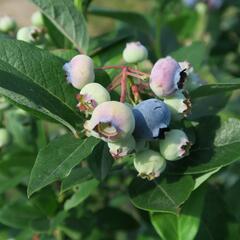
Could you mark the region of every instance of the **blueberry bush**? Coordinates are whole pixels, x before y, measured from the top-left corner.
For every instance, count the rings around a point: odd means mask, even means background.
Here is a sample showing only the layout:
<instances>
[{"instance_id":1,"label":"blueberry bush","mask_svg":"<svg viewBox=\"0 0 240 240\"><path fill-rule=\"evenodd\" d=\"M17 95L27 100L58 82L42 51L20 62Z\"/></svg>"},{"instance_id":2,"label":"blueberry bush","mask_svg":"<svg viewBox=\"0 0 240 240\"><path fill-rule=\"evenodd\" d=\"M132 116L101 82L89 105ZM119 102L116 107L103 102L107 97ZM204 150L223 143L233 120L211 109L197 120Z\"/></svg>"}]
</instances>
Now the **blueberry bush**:
<instances>
[{"instance_id":1,"label":"blueberry bush","mask_svg":"<svg viewBox=\"0 0 240 240\"><path fill-rule=\"evenodd\" d=\"M113 9L99 6L95 0L31 0L39 9L31 18L32 26L19 27L13 18L6 16L0 17L0 213L0 240L12 239L19 240L129 240L233 240L240 239L240 172L239 168L240 152L240 91L240 0L178 0L172 1L160 0L138 1L134 5L144 5L142 11ZM89 34L89 21L94 15L97 20L95 29L104 29L103 34ZM113 28L102 28L102 22L106 17L115 23Z\"/></svg>"}]
</instances>

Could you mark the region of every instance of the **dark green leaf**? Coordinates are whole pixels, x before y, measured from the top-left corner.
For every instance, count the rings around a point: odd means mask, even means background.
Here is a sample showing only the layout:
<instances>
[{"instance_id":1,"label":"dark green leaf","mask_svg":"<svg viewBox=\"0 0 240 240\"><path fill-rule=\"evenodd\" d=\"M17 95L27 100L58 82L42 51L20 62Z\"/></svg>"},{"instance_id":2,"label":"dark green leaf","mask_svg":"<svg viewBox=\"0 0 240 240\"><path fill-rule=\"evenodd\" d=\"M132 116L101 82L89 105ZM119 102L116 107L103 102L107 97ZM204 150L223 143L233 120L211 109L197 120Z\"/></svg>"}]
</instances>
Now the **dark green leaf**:
<instances>
[{"instance_id":1,"label":"dark green leaf","mask_svg":"<svg viewBox=\"0 0 240 240\"><path fill-rule=\"evenodd\" d=\"M135 229L139 227L139 225L135 219L129 214L117 208L109 207L105 207L107 208L102 209L96 213L97 224L101 229L105 229L108 231L126 230Z\"/></svg>"},{"instance_id":2,"label":"dark green leaf","mask_svg":"<svg viewBox=\"0 0 240 240\"><path fill-rule=\"evenodd\" d=\"M195 70L199 70L202 64L206 57L206 49L203 43L197 42L196 42L191 45L186 47L181 48L178 50L170 54L173 57L178 61L186 61L190 62L193 66Z\"/></svg>"},{"instance_id":3,"label":"dark green leaf","mask_svg":"<svg viewBox=\"0 0 240 240\"><path fill-rule=\"evenodd\" d=\"M225 122L220 121L219 117L207 117L201 119L200 124L196 128L196 137L197 141L195 146L192 148L190 156L169 165L170 172L181 174L196 174L205 173L216 169L217 168L226 166L236 161L240 160L239 148L240 146L240 121L236 119L230 119Z\"/></svg>"},{"instance_id":4,"label":"dark green leaf","mask_svg":"<svg viewBox=\"0 0 240 240\"><path fill-rule=\"evenodd\" d=\"M90 154L95 146L99 141L95 138L77 139L70 135L64 135L54 140L48 145L40 151L37 157L36 161L32 170L29 182L28 189L28 196L30 196L35 192L55 181L63 178L69 175L71 170L84 159Z\"/></svg>"},{"instance_id":5,"label":"dark green leaf","mask_svg":"<svg viewBox=\"0 0 240 240\"><path fill-rule=\"evenodd\" d=\"M31 222L42 217L38 210L37 210L25 200L26 201L20 201L12 204L8 204L4 206L4 207L0 209L0 222L5 225L15 228L22 228L24 229L30 227Z\"/></svg>"},{"instance_id":6,"label":"dark green leaf","mask_svg":"<svg viewBox=\"0 0 240 240\"><path fill-rule=\"evenodd\" d=\"M166 212L176 214L179 212L181 204L182 204L187 200L191 193L194 187L194 182L191 176L180 176L182 177L164 176L164 175L159 178L153 181L149 181L138 178L134 179L129 188L129 192L132 203L137 207L148 211L161 212Z\"/></svg>"},{"instance_id":7,"label":"dark green leaf","mask_svg":"<svg viewBox=\"0 0 240 240\"><path fill-rule=\"evenodd\" d=\"M175 215L170 213L151 213L151 219L152 223L155 229L161 238L163 240L194 240L199 228L201 218L201 214L203 207L204 199L204 195L205 191L201 188L193 192L190 197L185 203L179 214Z\"/></svg>"},{"instance_id":8,"label":"dark green leaf","mask_svg":"<svg viewBox=\"0 0 240 240\"><path fill-rule=\"evenodd\" d=\"M224 93L228 91L232 91L240 88L240 80L239 78L239 83L226 83L210 84L201 86L196 89L190 93L190 97L192 98L196 98L206 96L217 94Z\"/></svg>"},{"instance_id":9,"label":"dark green leaf","mask_svg":"<svg viewBox=\"0 0 240 240\"><path fill-rule=\"evenodd\" d=\"M83 14L77 10L74 6L73 1L65 0L30 0L37 5L48 19L69 39L80 52L86 53L88 47L88 43L89 39L87 31L87 26Z\"/></svg>"},{"instance_id":10,"label":"dark green leaf","mask_svg":"<svg viewBox=\"0 0 240 240\"><path fill-rule=\"evenodd\" d=\"M221 110L225 107L229 100L230 95L226 94L217 94L217 95L202 97L197 98L192 100L192 110L190 116L189 114L189 119L194 120L196 120L202 117L206 116L215 115Z\"/></svg>"},{"instance_id":11,"label":"dark green leaf","mask_svg":"<svg viewBox=\"0 0 240 240\"><path fill-rule=\"evenodd\" d=\"M70 189L79 184L88 180L92 178L92 176L91 171L87 168L76 168L72 170L69 176L66 177L68 178L63 179L61 187L61 192L64 192Z\"/></svg>"},{"instance_id":12,"label":"dark green leaf","mask_svg":"<svg viewBox=\"0 0 240 240\"><path fill-rule=\"evenodd\" d=\"M96 188L98 186L98 182L96 179L92 179L81 183L76 186L75 187L76 192L72 195L72 197L65 202L64 207L65 210L68 210L75 207L85 200Z\"/></svg>"},{"instance_id":13,"label":"dark green leaf","mask_svg":"<svg viewBox=\"0 0 240 240\"><path fill-rule=\"evenodd\" d=\"M228 233L227 224L229 220L229 217L226 208L226 206L223 200L221 192L217 189L213 187L209 187L205 200L203 214L201 221L200 229L196 237L196 240L219 240L223 240L227 239Z\"/></svg>"},{"instance_id":14,"label":"dark green leaf","mask_svg":"<svg viewBox=\"0 0 240 240\"><path fill-rule=\"evenodd\" d=\"M134 12L122 11L105 9L93 7L91 7L89 11L90 14L95 14L93 15L107 17L119 20L127 23L133 27L139 30L147 33L150 34L151 28L147 20L144 16Z\"/></svg>"},{"instance_id":15,"label":"dark green leaf","mask_svg":"<svg viewBox=\"0 0 240 240\"><path fill-rule=\"evenodd\" d=\"M92 152L88 157L88 163L91 170L94 176L101 181L105 179L111 169L114 160L113 159L113 158L109 152L109 149L106 143L102 141L96 146Z\"/></svg>"},{"instance_id":16,"label":"dark green leaf","mask_svg":"<svg viewBox=\"0 0 240 240\"><path fill-rule=\"evenodd\" d=\"M75 96L76 92L66 81L62 67L65 61L50 54L46 51L38 49L32 45L23 42L10 40L2 40L0 47L0 70L2 70L0 74L0 92L9 98L18 105L36 113L62 123L73 131L75 131L74 126L81 120L80 115L76 114L75 109L76 103Z\"/></svg>"}]
</instances>

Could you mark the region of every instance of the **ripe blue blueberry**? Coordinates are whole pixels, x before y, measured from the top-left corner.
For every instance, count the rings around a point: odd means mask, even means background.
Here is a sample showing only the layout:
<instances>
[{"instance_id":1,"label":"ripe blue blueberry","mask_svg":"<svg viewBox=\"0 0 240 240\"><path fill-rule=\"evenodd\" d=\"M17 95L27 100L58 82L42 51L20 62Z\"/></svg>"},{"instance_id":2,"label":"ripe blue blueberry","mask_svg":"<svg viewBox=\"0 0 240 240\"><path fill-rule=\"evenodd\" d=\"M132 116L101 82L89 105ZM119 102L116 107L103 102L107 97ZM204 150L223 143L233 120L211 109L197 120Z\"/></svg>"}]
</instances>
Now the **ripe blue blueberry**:
<instances>
[{"instance_id":1,"label":"ripe blue blueberry","mask_svg":"<svg viewBox=\"0 0 240 240\"><path fill-rule=\"evenodd\" d=\"M143 101L137 105L133 108L133 112L135 119L135 125L134 136L136 139L151 140L160 137L161 135L164 131L164 129L168 128L170 121L171 115L169 110L167 106L163 101L156 99L149 99L144 101Z\"/></svg>"}]
</instances>

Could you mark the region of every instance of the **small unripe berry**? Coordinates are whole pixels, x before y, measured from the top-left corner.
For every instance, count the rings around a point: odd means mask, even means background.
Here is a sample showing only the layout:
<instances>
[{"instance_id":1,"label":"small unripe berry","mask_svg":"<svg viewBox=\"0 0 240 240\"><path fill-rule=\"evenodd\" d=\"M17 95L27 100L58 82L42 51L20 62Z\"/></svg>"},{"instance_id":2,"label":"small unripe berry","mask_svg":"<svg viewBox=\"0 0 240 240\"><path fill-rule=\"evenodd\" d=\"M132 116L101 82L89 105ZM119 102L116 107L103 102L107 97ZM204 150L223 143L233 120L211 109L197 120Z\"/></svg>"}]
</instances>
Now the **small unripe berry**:
<instances>
[{"instance_id":1,"label":"small unripe berry","mask_svg":"<svg viewBox=\"0 0 240 240\"><path fill-rule=\"evenodd\" d=\"M185 92L184 94L182 91L178 91L173 95L164 99L164 101L169 108L172 114L172 118L175 120L180 120L185 117L190 113L191 109L191 104L190 100L187 96Z\"/></svg>"},{"instance_id":2,"label":"small unripe berry","mask_svg":"<svg viewBox=\"0 0 240 240\"><path fill-rule=\"evenodd\" d=\"M129 44L128 42L123 52L123 58L125 62L130 63L137 63L142 61L148 58L148 52L145 46L144 46L139 42L130 42Z\"/></svg>"},{"instance_id":3,"label":"small unripe berry","mask_svg":"<svg viewBox=\"0 0 240 240\"><path fill-rule=\"evenodd\" d=\"M94 69L94 65L93 61L89 56L85 55L77 55L69 62L64 65L63 68L66 73L67 77L67 81L72 84L74 88L80 89L84 86L89 83L94 82L95 76Z\"/></svg>"},{"instance_id":4,"label":"small unripe berry","mask_svg":"<svg viewBox=\"0 0 240 240\"><path fill-rule=\"evenodd\" d=\"M44 22L42 13L40 11L36 11L35 14L34 12L31 18L31 21L32 25L37 27L42 28L44 27Z\"/></svg>"},{"instance_id":5,"label":"small unripe berry","mask_svg":"<svg viewBox=\"0 0 240 240\"><path fill-rule=\"evenodd\" d=\"M9 144L11 137L10 139L10 135L8 131L4 128L0 128L0 148L4 147Z\"/></svg>"},{"instance_id":6,"label":"small unripe berry","mask_svg":"<svg viewBox=\"0 0 240 240\"><path fill-rule=\"evenodd\" d=\"M154 64L150 76L150 87L156 96L160 97L165 97L171 95L177 90L182 88L185 77L182 73L183 72L178 62L176 62L173 58L169 57L164 58L160 59Z\"/></svg>"},{"instance_id":7,"label":"small unripe berry","mask_svg":"<svg viewBox=\"0 0 240 240\"><path fill-rule=\"evenodd\" d=\"M3 16L5 17L1 17L0 20L0 32L6 33L13 32L16 28L16 21L12 18L8 16Z\"/></svg>"},{"instance_id":8,"label":"small unripe berry","mask_svg":"<svg viewBox=\"0 0 240 240\"><path fill-rule=\"evenodd\" d=\"M97 83L90 83L86 85L81 89L80 94L77 95L77 98L79 102L77 106L78 106L79 110L88 114L92 112L96 107L97 106L102 103L108 101L110 101L110 95L108 91L101 85Z\"/></svg>"},{"instance_id":9,"label":"small unripe berry","mask_svg":"<svg viewBox=\"0 0 240 240\"><path fill-rule=\"evenodd\" d=\"M122 139L129 137L133 132L135 126L135 122L133 114L131 110L128 106L123 103L115 101L109 101L100 104L96 107L92 113L91 119L85 122L84 126L87 135L91 135L101 139L107 142L116 142Z\"/></svg>"},{"instance_id":10,"label":"small unripe berry","mask_svg":"<svg viewBox=\"0 0 240 240\"><path fill-rule=\"evenodd\" d=\"M189 140L187 136L182 130L174 129L170 131L165 133L165 138L162 140L160 140L160 151L162 155L166 160L173 161L178 160L188 155L191 146L191 142Z\"/></svg>"},{"instance_id":11,"label":"small unripe berry","mask_svg":"<svg viewBox=\"0 0 240 240\"><path fill-rule=\"evenodd\" d=\"M136 144L135 139L131 136L130 136L126 138L116 142L108 142L109 152L110 150L111 155L116 159L126 156L131 153L135 150Z\"/></svg>"},{"instance_id":12,"label":"small unripe berry","mask_svg":"<svg viewBox=\"0 0 240 240\"><path fill-rule=\"evenodd\" d=\"M133 108L133 112L135 119L135 124L134 137L138 140L152 140L152 139L160 137L161 135L168 126L170 122L171 115L169 110L167 106L163 101L156 99L149 99L141 102Z\"/></svg>"},{"instance_id":13,"label":"small unripe berry","mask_svg":"<svg viewBox=\"0 0 240 240\"><path fill-rule=\"evenodd\" d=\"M166 161L158 152L151 150L147 150L142 152L136 153L136 155L134 159L134 166L138 172L139 173L138 176L145 178L149 180L152 180L160 176L161 173L165 170L166 166Z\"/></svg>"},{"instance_id":14,"label":"small unripe berry","mask_svg":"<svg viewBox=\"0 0 240 240\"><path fill-rule=\"evenodd\" d=\"M24 27L19 29L16 36L17 40L25 41L25 42L37 44L43 43L42 42L44 38L43 33L39 28L32 26L28 27Z\"/></svg>"}]
</instances>

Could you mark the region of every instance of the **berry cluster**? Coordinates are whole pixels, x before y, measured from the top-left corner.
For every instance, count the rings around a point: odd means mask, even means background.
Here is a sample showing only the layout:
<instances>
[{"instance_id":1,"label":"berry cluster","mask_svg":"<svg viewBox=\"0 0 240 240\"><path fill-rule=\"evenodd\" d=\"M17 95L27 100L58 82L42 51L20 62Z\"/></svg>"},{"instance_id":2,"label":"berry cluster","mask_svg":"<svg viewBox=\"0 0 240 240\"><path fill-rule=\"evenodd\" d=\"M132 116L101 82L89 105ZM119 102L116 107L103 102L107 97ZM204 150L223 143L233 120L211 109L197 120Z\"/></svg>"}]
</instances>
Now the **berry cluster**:
<instances>
[{"instance_id":1,"label":"berry cluster","mask_svg":"<svg viewBox=\"0 0 240 240\"><path fill-rule=\"evenodd\" d=\"M85 113L86 119L84 126L85 132L87 136L93 136L107 142L111 155L116 159L124 157L134 152L134 165L140 176L151 180L159 176L164 170L166 166L166 161L174 161L182 158L188 155L192 144L183 130L179 129L171 129L175 122L179 122L190 113L191 107L191 103L187 93L187 87L192 88L198 85L193 81L196 77L191 66L188 62L178 62L170 56L159 59L153 66L150 74L142 72L136 67L134 68L130 67L131 64L136 64L147 59L148 55L147 49L140 42L132 42L127 44L123 52L123 58L128 66L106 66L99 69L112 69L121 70L121 74L117 75L107 89L100 84L95 82L95 72L100 68L94 68L94 62L89 56L83 55L76 56L69 62L65 64L63 68L66 73L67 81L81 91L77 96L78 103L77 106L80 111ZM120 101L111 100L111 91L119 86L121 89ZM186 82L192 82L192 84L186 84Z\"/></svg>"}]
</instances>

